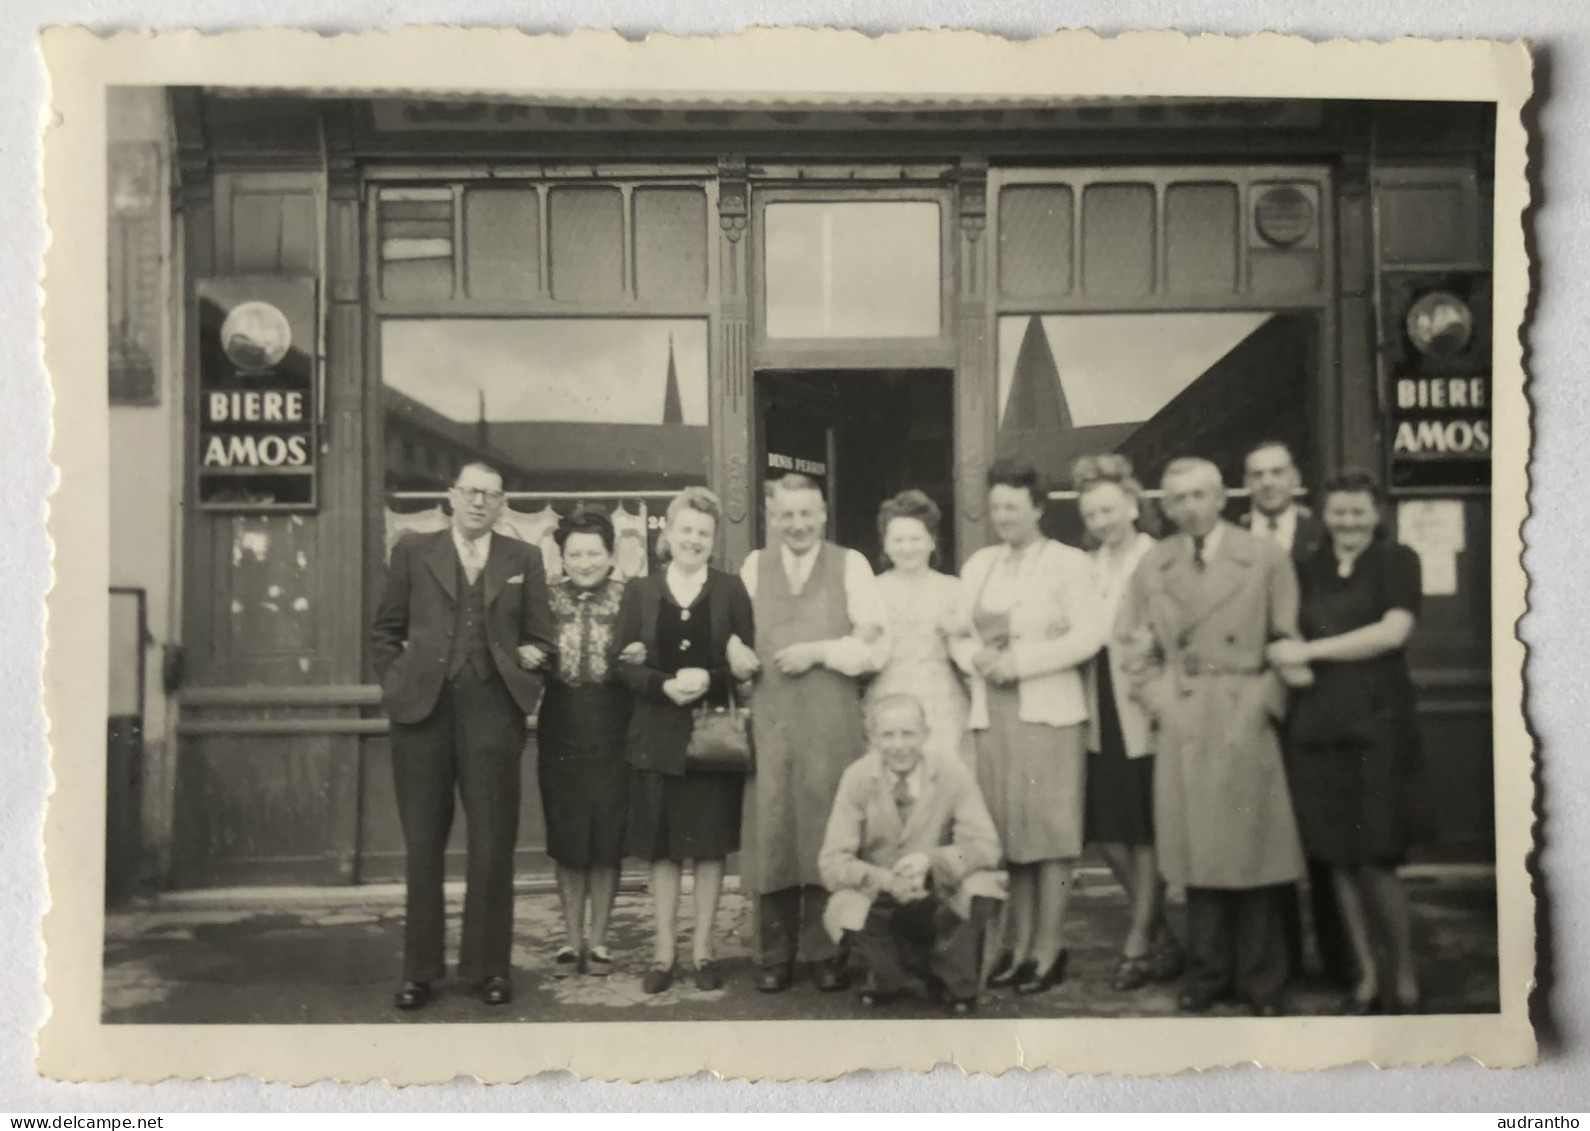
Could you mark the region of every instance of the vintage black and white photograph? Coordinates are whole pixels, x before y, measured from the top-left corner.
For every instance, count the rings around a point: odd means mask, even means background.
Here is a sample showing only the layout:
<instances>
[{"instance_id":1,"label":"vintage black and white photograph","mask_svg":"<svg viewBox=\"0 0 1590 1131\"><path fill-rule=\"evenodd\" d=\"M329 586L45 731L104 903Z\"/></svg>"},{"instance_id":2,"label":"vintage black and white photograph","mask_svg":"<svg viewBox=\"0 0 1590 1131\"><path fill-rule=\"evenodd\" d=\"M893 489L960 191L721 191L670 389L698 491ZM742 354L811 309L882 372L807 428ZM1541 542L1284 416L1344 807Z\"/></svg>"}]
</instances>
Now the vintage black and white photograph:
<instances>
[{"instance_id":1,"label":"vintage black and white photograph","mask_svg":"<svg viewBox=\"0 0 1590 1131\"><path fill-rule=\"evenodd\" d=\"M1523 984L1505 982L1498 873L1519 893L1522 857L1499 860L1495 594L1523 585L1517 562L1493 557L1493 527L1523 496L1495 404L1520 400L1515 326L1497 319L1498 99L1078 93L819 97L343 86L323 75L290 84L112 82L104 85L108 593L100 1028L309 1026L608 1025L709 1023L865 1023L1203 1021L1258 1035L1329 1018L1335 1049L1373 1048L1375 1028L1518 1016ZM1506 460L1510 496L1493 506L1493 464ZM1492 345L1512 334L1503 380Z\"/></svg>"}]
</instances>

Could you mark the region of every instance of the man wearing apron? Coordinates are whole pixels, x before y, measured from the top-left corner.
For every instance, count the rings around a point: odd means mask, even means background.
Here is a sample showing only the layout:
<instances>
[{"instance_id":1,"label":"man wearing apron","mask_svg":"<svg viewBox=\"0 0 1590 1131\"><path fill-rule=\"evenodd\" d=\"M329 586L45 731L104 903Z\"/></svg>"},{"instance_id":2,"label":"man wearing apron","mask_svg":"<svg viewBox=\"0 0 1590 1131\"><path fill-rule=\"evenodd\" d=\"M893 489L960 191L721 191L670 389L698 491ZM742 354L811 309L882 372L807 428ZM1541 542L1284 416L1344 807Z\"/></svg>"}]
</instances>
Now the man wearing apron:
<instances>
[{"instance_id":1,"label":"man wearing apron","mask_svg":"<svg viewBox=\"0 0 1590 1131\"><path fill-rule=\"evenodd\" d=\"M791 474L768 485L769 549L750 553L740 575L754 602L760 675L751 711L756 763L745 792L741 871L747 890L758 893L758 990L774 994L789 988L797 960L811 964L816 985L826 992L845 988L842 957L821 922L826 899L817 860L842 772L865 750L858 677L878 670L888 658L884 608L865 557L824 540L827 512L820 487L807 476Z\"/></svg>"}]
</instances>

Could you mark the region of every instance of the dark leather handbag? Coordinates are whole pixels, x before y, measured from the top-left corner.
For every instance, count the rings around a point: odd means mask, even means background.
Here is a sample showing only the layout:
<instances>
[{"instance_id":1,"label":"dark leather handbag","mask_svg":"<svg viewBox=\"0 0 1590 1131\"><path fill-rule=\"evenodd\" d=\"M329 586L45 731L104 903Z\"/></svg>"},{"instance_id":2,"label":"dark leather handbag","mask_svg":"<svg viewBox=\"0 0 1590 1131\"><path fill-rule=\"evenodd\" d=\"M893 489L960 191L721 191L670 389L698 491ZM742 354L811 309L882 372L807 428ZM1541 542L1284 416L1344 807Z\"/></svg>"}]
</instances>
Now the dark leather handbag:
<instances>
[{"instance_id":1,"label":"dark leather handbag","mask_svg":"<svg viewBox=\"0 0 1590 1131\"><path fill-rule=\"evenodd\" d=\"M731 685L727 706L713 707L702 704L693 708L691 733L685 756L685 772L751 773L754 766L750 729L750 708L741 705Z\"/></svg>"}]
</instances>

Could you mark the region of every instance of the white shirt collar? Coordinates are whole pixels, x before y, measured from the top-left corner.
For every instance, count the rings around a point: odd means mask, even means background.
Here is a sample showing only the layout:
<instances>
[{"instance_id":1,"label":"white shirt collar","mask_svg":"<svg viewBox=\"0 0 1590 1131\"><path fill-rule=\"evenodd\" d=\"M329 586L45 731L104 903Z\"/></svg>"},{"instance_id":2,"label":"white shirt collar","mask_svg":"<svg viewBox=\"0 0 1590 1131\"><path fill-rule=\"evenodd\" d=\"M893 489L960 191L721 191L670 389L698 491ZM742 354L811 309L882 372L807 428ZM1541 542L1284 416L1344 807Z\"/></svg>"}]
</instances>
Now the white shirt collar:
<instances>
[{"instance_id":1,"label":"white shirt collar","mask_svg":"<svg viewBox=\"0 0 1590 1131\"><path fill-rule=\"evenodd\" d=\"M924 753L911 770L904 775L907 788L913 800L919 800L921 796L926 754ZM893 789L899 777L889 766L880 752L878 756L884 780L892 798Z\"/></svg>"},{"instance_id":2,"label":"white shirt collar","mask_svg":"<svg viewBox=\"0 0 1590 1131\"><path fill-rule=\"evenodd\" d=\"M803 553L797 553L784 543L780 542L781 560L787 577L798 584L803 583L811 574L821 545L820 541L813 545L811 549Z\"/></svg>"},{"instance_id":3,"label":"white shirt collar","mask_svg":"<svg viewBox=\"0 0 1590 1131\"><path fill-rule=\"evenodd\" d=\"M1221 520L1204 539L1203 548L1203 560L1206 564L1213 560L1222 539L1225 523Z\"/></svg>"},{"instance_id":4,"label":"white shirt collar","mask_svg":"<svg viewBox=\"0 0 1590 1131\"><path fill-rule=\"evenodd\" d=\"M1268 516L1256 508L1251 510L1250 529L1253 533L1276 540L1289 549L1295 542L1299 513L1296 504L1291 504L1276 516L1276 527L1271 529Z\"/></svg>"},{"instance_id":5,"label":"white shirt collar","mask_svg":"<svg viewBox=\"0 0 1590 1131\"><path fill-rule=\"evenodd\" d=\"M458 527L454 526L451 530L454 544L459 554L461 561L469 561L478 550L480 564L484 564L489 556L491 537L491 531L487 531L478 538L472 540L465 537Z\"/></svg>"}]
</instances>

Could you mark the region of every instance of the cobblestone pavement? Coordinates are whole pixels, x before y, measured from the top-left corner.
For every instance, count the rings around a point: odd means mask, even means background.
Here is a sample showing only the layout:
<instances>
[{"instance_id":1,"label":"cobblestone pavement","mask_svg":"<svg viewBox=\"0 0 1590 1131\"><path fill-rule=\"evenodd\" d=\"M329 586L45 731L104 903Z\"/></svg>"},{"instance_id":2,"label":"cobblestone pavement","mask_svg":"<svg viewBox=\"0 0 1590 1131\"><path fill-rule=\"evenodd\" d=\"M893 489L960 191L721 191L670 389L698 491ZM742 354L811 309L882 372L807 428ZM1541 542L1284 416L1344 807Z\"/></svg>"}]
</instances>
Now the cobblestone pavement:
<instances>
[{"instance_id":1,"label":"cobblestone pavement","mask_svg":"<svg viewBox=\"0 0 1590 1131\"><path fill-rule=\"evenodd\" d=\"M513 957L517 998L509 1007L487 1008L455 980L444 985L430 1007L414 1014L397 1013L389 1004L399 975L402 910L390 889L378 895L352 887L345 895L323 889L284 889L262 896L167 899L107 914L104 991L104 1020L114 1023L310 1023L832 1019L882 1015L862 1009L852 993L820 994L804 979L784 995L759 994L748 957L746 902L737 892L725 893L716 930L727 983L719 991L699 992L687 977L660 995L645 995L639 985L650 956L650 917L644 892L620 893L610 941L618 966L612 976L553 978L551 958L562 936L557 901L552 893L523 894L518 898ZM1491 882L1471 874L1410 879L1428 1012L1491 1012L1498 1008L1495 898ZM1007 992L986 994L979 1015L986 1017L1151 1017L1175 1015L1175 986L1161 984L1130 993L1114 993L1108 984L1126 924L1126 904L1109 881L1083 879L1073 903L1067 938L1072 954L1067 980L1047 994L1019 999ZM1333 1014L1338 993L1306 979L1291 992L1289 1008L1297 1014ZM932 1002L904 1001L888 1007L888 1017L935 1017L940 1011ZM689 952L689 899L682 900L681 956ZM451 900L449 954L456 954L459 900Z\"/></svg>"}]
</instances>

